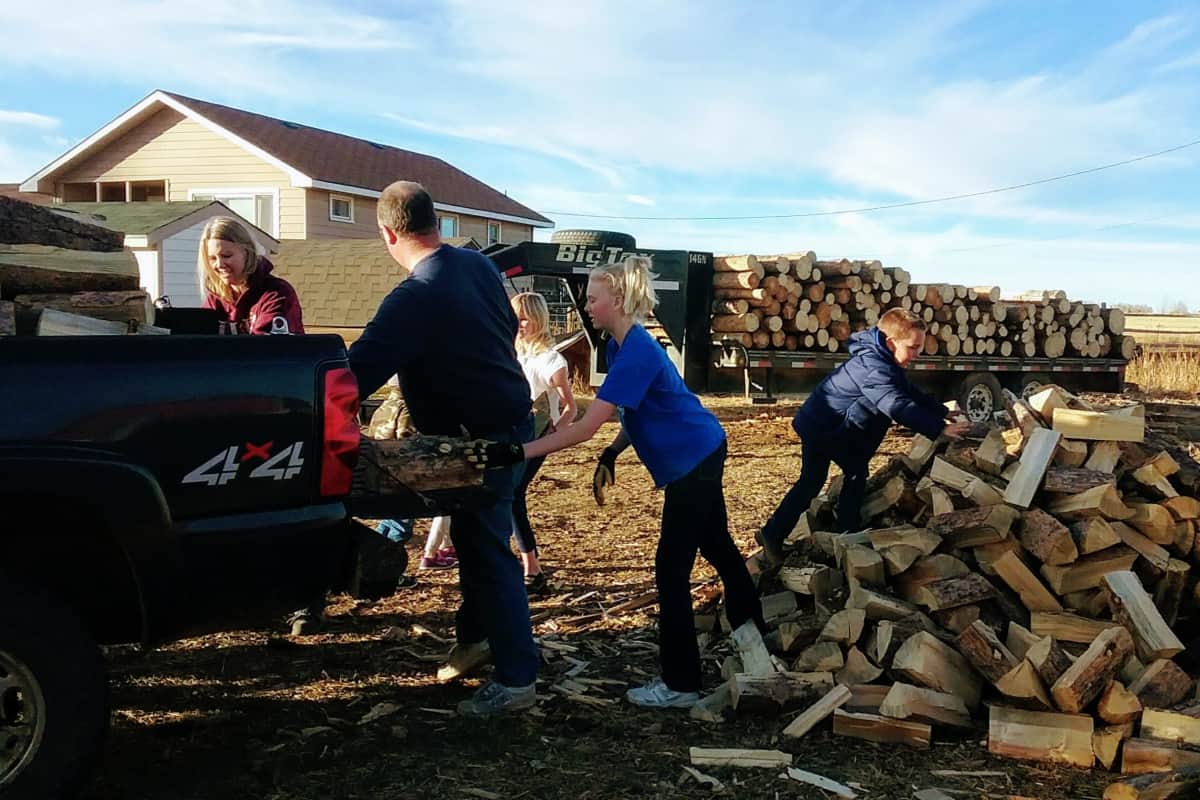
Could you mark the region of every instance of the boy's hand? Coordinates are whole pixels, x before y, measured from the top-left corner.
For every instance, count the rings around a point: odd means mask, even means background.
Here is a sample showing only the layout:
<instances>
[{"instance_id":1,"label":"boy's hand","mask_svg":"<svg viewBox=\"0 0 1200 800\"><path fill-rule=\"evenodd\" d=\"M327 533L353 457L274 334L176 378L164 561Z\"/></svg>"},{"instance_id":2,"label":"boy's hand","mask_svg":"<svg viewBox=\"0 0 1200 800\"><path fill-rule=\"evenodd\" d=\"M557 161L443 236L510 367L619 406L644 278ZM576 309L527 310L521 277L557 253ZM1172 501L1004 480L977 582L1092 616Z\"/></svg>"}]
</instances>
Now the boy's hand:
<instances>
[{"instance_id":1,"label":"boy's hand","mask_svg":"<svg viewBox=\"0 0 1200 800\"><path fill-rule=\"evenodd\" d=\"M943 430L943 434L948 438L956 440L961 438L971 429L972 425L968 420L962 419L958 421L948 423Z\"/></svg>"}]
</instances>

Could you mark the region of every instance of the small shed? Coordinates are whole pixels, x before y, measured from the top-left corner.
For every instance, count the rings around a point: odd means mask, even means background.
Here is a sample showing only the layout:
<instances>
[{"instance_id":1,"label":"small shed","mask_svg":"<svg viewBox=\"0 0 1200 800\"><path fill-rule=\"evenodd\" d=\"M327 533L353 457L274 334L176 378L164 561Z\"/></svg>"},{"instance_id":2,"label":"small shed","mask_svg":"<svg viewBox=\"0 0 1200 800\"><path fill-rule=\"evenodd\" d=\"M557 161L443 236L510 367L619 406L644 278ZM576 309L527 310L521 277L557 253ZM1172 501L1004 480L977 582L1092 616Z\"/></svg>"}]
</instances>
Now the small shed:
<instances>
[{"instance_id":1,"label":"small shed","mask_svg":"<svg viewBox=\"0 0 1200 800\"><path fill-rule=\"evenodd\" d=\"M184 202L102 202L62 204L50 207L54 212L124 233L124 246L132 252L138 264L141 284L152 300L166 295L176 307L198 307L203 300L197 269L199 242L205 224L213 217L227 216L236 218L247 227L260 252L271 253L279 249L279 241L217 201L188 201Z\"/></svg>"}]
</instances>

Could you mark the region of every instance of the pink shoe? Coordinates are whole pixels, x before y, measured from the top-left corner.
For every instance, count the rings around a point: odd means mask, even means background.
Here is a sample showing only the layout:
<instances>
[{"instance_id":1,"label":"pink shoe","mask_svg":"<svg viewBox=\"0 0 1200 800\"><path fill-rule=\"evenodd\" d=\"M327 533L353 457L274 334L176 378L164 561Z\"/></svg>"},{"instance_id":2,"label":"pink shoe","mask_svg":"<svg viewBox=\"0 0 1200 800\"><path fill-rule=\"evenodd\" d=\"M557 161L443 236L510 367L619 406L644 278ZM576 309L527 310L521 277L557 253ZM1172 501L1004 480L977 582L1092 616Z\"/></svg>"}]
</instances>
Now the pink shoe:
<instances>
[{"instance_id":1,"label":"pink shoe","mask_svg":"<svg viewBox=\"0 0 1200 800\"><path fill-rule=\"evenodd\" d=\"M437 555L452 558L457 561L457 555L455 547L451 546L444 548L437 551Z\"/></svg>"},{"instance_id":2,"label":"pink shoe","mask_svg":"<svg viewBox=\"0 0 1200 800\"><path fill-rule=\"evenodd\" d=\"M442 551L438 551L433 557L423 556L418 567L423 570L431 570L450 569L456 567L458 563L457 557L443 555Z\"/></svg>"}]
</instances>

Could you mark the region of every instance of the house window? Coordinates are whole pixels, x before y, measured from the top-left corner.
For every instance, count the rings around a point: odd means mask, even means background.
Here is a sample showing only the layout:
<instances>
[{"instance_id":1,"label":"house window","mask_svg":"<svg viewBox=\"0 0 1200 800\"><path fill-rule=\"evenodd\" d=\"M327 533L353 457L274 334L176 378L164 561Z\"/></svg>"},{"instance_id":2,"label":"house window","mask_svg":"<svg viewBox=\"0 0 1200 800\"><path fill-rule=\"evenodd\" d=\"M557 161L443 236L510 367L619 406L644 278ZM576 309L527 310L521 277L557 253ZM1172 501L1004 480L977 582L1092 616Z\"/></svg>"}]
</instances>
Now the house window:
<instances>
[{"instance_id":1,"label":"house window","mask_svg":"<svg viewBox=\"0 0 1200 800\"><path fill-rule=\"evenodd\" d=\"M458 236L458 219L456 216L444 215L438 216L438 227L441 236L447 238Z\"/></svg>"},{"instance_id":2,"label":"house window","mask_svg":"<svg viewBox=\"0 0 1200 800\"><path fill-rule=\"evenodd\" d=\"M489 221L487 224L487 245L489 246L501 242L501 222Z\"/></svg>"},{"instance_id":3,"label":"house window","mask_svg":"<svg viewBox=\"0 0 1200 800\"><path fill-rule=\"evenodd\" d=\"M354 214L353 199L349 197L337 195L330 195L329 214L329 219L332 221L350 223L354 223Z\"/></svg>"},{"instance_id":4,"label":"house window","mask_svg":"<svg viewBox=\"0 0 1200 800\"><path fill-rule=\"evenodd\" d=\"M216 190L209 192L189 191L189 200L215 200L221 202L237 214L272 236L278 236L277 225L277 196L274 191L242 190Z\"/></svg>"}]
</instances>

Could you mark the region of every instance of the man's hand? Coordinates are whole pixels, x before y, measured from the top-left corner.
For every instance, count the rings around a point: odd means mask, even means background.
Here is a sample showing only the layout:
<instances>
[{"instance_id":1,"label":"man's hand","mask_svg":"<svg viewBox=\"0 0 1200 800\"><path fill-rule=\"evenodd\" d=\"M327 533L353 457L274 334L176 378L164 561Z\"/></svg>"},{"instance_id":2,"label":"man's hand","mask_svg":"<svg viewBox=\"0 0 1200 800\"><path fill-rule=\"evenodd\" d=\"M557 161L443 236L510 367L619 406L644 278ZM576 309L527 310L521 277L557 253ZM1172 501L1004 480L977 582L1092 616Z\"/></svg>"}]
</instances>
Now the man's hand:
<instances>
[{"instance_id":1,"label":"man's hand","mask_svg":"<svg viewBox=\"0 0 1200 800\"><path fill-rule=\"evenodd\" d=\"M519 443L497 442L485 440L475 440L469 443L466 455L468 461L478 469L490 469L508 467L523 462L525 458L523 445Z\"/></svg>"},{"instance_id":2,"label":"man's hand","mask_svg":"<svg viewBox=\"0 0 1200 800\"><path fill-rule=\"evenodd\" d=\"M597 505L601 506L605 505L605 492L606 488L615 484L615 461L618 453L610 448L606 448L601 455L593 475L593 495Z\"/></svg>"},{"instance_id":3,"label":"man's hand","mask_svg":"<svg viewBox=\"0 0 1200 800\"><path fill-rule=\"evenodd\" d=\"M943 435L950 439L955 440L960 439L971 429L972 425L970 421L963 419L957 421L948 423L943 430Z\"/></svg>"}]
</instances>

